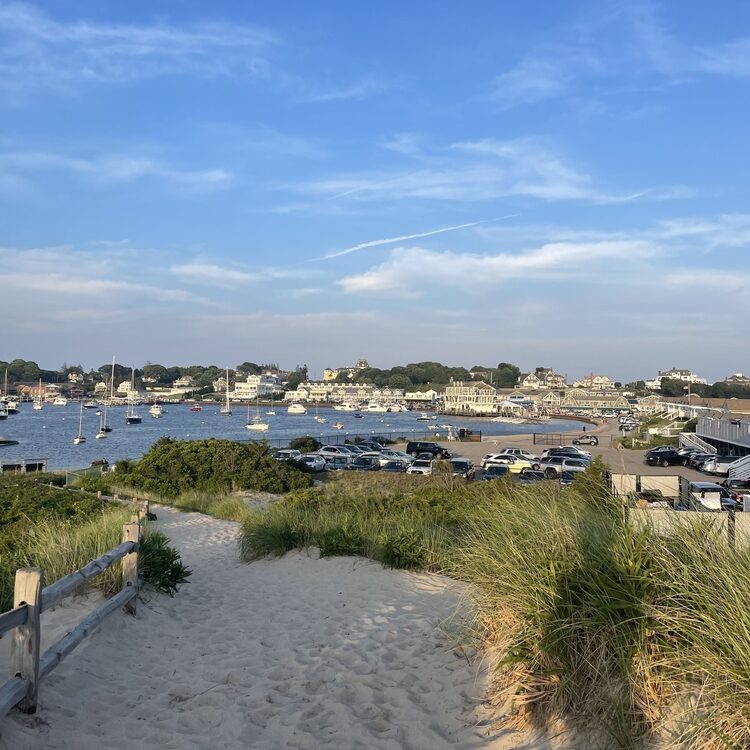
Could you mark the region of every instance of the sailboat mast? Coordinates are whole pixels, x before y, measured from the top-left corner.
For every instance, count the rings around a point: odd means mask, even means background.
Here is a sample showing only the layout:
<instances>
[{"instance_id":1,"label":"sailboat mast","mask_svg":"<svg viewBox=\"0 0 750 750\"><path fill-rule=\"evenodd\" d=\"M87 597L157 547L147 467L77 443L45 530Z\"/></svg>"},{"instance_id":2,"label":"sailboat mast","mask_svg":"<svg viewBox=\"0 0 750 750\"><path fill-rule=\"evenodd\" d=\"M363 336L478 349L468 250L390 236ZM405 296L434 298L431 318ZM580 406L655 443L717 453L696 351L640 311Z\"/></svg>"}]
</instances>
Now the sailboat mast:
<instances>
[{"instance_id":1,"label":"sailboat mast","mask_svg":"<svg viewBox=\"0 0 750 750\"><path fill-rule=\"evenodd\" d=\"M111 372L110 387L110 404L113 402L114 392L115 365L115 355L113 355L112 362Z\"/></svg>"}]
</instances>

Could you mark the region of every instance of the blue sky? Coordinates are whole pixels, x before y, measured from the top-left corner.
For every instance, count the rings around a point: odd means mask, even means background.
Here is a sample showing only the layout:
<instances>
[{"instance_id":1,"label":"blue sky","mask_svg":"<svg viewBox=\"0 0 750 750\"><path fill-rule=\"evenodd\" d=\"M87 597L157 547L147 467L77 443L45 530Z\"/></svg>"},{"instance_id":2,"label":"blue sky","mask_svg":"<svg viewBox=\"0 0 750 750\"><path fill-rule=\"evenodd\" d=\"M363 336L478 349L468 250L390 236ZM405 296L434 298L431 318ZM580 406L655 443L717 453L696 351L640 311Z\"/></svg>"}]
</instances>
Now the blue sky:
<instances>
[{"instance_id":1,"label":"blue sky","mask_svg":"<svg viewBox=\"0 0 750 750\"><path fill-rule=\"evenodd\" d=\"M511 360L526 370L542 364L576 377L592 371L627 380L674 366L691 368L712 380L750 368L750 349L744 342L750 304L750 215L747 142L750 84L750 5L737 3L519 3L471 2L362 3L98 2L0 3L0 309L4 322L0 359L21 356L53 368L65 360L98 367L116 353L119 362L234 364L246 360L310 365L312 374L365 357L378 367L428 359L469 366Z\"/></svg>"}]
</instances>

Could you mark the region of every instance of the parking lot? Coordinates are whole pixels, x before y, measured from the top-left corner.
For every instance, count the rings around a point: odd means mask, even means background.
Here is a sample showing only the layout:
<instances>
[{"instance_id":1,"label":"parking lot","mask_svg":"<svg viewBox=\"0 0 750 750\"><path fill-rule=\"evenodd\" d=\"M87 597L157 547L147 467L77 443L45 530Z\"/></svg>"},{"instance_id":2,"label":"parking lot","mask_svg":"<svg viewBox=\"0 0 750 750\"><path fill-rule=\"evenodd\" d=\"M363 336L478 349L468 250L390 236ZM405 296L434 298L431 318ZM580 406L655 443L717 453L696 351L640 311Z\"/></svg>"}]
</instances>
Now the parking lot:
<instances>
[{"instance_id":1,"label":"parking lot","mask_svg":"<svg viewBox=\"0 0 750 750\"><path fill-rule=\"evenodd\" d=\"M609 420L604 424L588 428L586 434L596 435L600 441L598 446L581 445L582 449L588 451L594 456L601 456L612 472L646 475L679 475L691 481L706 481L707 475L695 470L679 465L667 467L649 466L644 462L644 449L634 450L623 448L613 442L622 436L616 420ZM440 444L449 448L454 455L469 458L478 468L485 454L498 452L507 447L521 447L538 456L545 448L554 447L550 444L534 444L532 435L511 435L486 438L480 442L450 442L438 440ZM569 438L561 444L570 445L573 438L583 434L577 431L569 433ZM406 444L400 444L393 447L403 450Z\"/></svg>"}]
</instances>

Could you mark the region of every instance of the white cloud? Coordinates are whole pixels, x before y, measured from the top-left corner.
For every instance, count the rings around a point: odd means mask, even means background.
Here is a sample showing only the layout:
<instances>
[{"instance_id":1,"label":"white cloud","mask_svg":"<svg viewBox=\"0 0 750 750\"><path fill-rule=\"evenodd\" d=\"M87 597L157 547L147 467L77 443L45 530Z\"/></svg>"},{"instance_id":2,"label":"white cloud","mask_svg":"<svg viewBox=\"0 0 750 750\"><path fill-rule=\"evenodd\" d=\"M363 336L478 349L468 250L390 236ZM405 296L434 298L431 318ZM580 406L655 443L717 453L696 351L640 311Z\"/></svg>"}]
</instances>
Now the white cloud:
<instances>
[{"instance_id":1,"label":"white cloud","mask_svg":"<svg viewBox=\"0 0 750 750\"><path fill-rule=\"evenodd\" d=\"M312 103L324 103L340 101L361 100L385 90L388 86L384 81L376 78L363 78L347 86L333 88L315 93L307 93L301 97L301 101Z\"/></svg>"},{"instance_id":2,"label":"white cloud","mask_svg":"<svg viewBox=\"0 0 750 750\"><path fill-rule=\"evenodd\" d=\"M91 156L71 156L67 154L35 150L0 151L0 166L7 175L14 175L20 182L39 172L60 171L74 174L89 180L106 183L126 183L149 178L158 179L186 192L202 192L225 188L233 182L233 175L224 169L212 169L200 170L175 168L153 158L134 155L117 155L103 154Z\"/></svg>"},{"instance_id":3,"label":"white cloud","mask_svg":"<svg viewBox=\"0 0 750 750\"><path fill-rule=\"evenodd\" d=\"M648 194L646 190L621 194L598 187L592 177L574 166L559 153L535 139L498 140L486 139L454 143L447 148L422 155L420 169L381 171L336 177L292 186L299 191L332 201L395 201L410 199L471 202L484 201L513 196L525 196L546 201L573 200L597 203L614 203L632 200Z\"/></svg>"},{"instance_id":4,"label":"white cloud","mask_svg":"<svg viewBox=\"0 0 750 750\"><path fill-rule=\"evenodd\" d=\"M234 287L257 282L261 277L257 274L231 267L199 262L193 262L172 266L169 270L182 281L189 283L221 287Z\"/></svg>"},{"instance_id":5,"label":"white cloud","mask_svg":"<svg viewBox=\"0 0 750 750\"><path fill-rule=\"evenodd\" d=\"M580 276L591 273L595 269L600 272L603 262L610 267L614 261L631 263L651 257L657 253L656 247L641 241L604 241L591 243L558 242L546 244L534 250L518 254L504 253L486 255L460 252L439 252L422 248L395 248L386 262L363 273L348 276L340 280L340 285L347 294L391 294L417 296L434 292L436 286L453 288L468 292L485 289L491 285L522 278L554 278Z\"/></svg>"},{"instance_id":6,"label":"white cloud","mask_svg":"<svg viewBox=\"0 0 750 750\"><path fill-rule=\"evenodd\" d=\"M389 238L374 240L358 244L342 250L320 257L321 260L331 259L347 255L360 250L369 248L403 241L431 236L477 226L490 221L497 221L504 219L511 218L517 215L510 215L496 219L479 221L441 228L420 233Z\"/></svg>"},{"instance_id":7,"label":"white cloud","mask_svg":"<svg viewBox=\"0 0 750 750\"><path fill-rule=\"evenodd\" d=\"M67 22L59 21L29 5L4 4L0 6L0 86L8 90L23 91L35 85L67 87L75 81L120 82L166 75L188 73L209 77L232 75L257 78L267 76L271 65L270 56L279 42L275 34L263 28L240 24L218 23L196 23L179 27L161 23L148 25L105 24L81 20Z\"/></svg>"}]
</instances>

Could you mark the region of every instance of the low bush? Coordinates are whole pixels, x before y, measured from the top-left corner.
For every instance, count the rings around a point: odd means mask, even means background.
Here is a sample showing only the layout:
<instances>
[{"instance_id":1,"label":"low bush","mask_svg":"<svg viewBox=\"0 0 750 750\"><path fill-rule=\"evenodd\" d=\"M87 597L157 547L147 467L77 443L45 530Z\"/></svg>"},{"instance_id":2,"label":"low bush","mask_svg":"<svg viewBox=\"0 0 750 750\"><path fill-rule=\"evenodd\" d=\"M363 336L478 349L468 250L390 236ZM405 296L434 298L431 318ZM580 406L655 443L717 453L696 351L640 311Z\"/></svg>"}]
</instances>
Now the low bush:
<instances>
[{"instance_id":1,"label":"low bush","mask_svg":"<svg viewBox=\"0 0 750 750\"><path fill-rule=\"evenodd\" d=\"M310 476L290 464L274 460L266 443L242 443L216 439L192 441L178 441L165 437L154 443L146 454L137 462L117 462L113 478L117 483L153 493L163 498L176 498L190 490L224 495L242 489L279 493L310 486L312 482Z\"/></svg>"},{"instance_id":2,"label":"low bush","mask_svg":"<svg viewBox=\"0 0 750 750\"><path fill-rule=\"evenodd\" d=\"M179 585L187 581L192 572L181 562L179 552L170 546L168 538L162 532L150 531L146 535L141 548L141 560L144 582L158 591L173 597L178 589Z\"/></svg>"},{"instance_id":3,"label":"low bush","mask_svg":"<svg viewBox=\"0 0 750 750\"><path fill-rule=\"evenodd\" d=\"M298 450L302 453L309 453L317 451L322 445L322 443L316 439L310 436L303 436L305 437L294 438L289 443L289 448Z\"/></svg>"}]
</instances>

